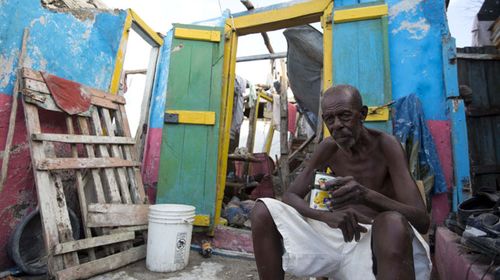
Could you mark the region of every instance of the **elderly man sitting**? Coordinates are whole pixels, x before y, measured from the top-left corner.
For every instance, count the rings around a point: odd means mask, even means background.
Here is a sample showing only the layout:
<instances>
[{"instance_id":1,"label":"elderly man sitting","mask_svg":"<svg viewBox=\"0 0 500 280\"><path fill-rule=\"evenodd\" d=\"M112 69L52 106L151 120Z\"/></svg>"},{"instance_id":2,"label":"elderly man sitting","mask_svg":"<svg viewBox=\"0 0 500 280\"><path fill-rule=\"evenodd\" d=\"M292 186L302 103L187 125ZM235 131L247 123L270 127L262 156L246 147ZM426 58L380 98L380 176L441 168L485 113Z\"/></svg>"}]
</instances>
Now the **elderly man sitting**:
<instances>
[{"instance_id":1,"label":"elderly man sitting","mask_svg":"<svg viewBox=\"0 0 500 280\"><path fill-rule=\"evenodd\" d=\"M306 166L283 196L283 202L267 198L258 200L252 212L252 232L255 256L260 279L283 279L285 271L298 276L324 276L336 279L429 279L431 268L428 246L420 235L427 232L430 221L418 189L410 174L403 149L395 137L379 131L366 128L363 124L368 112L357 89L348 85L338 85L325 91L322 102L323 120L332 136L325 139L320 143ZM336 179L327 182L327 187L331 189L331 211L322 211L310 208L304 197L309 193L316 170L325 170L332 169Z\"/></svg>"}]
</instances>

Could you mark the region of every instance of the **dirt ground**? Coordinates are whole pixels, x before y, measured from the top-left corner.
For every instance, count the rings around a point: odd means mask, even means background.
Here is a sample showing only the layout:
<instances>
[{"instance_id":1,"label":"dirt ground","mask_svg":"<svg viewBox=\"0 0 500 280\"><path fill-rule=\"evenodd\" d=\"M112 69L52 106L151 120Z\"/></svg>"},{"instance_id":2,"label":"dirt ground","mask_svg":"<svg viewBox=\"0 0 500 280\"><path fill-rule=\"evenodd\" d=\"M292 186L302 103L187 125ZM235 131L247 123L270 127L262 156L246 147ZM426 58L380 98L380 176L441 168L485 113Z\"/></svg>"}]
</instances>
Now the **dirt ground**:
<instances>
[{"instance_id":1,"label":"dirt ground","mask_svg":"<svg viewBox=\"0 0 500 280\"><path fill-rule=\"evenodd\" d=\"M254 260L214 255L209 258L204 258L196 251L191 250L190 253L189 263L187 267L181 271L169 273L157 273L148 271L144 260L135 263L117 270L91 278L91 280L151 280L155 279L168 280L233 280L258 280L258 274ZM309 278L299 278L289 275L284 278L287 280L304 280Z\"/></svg>"}]
</instances>

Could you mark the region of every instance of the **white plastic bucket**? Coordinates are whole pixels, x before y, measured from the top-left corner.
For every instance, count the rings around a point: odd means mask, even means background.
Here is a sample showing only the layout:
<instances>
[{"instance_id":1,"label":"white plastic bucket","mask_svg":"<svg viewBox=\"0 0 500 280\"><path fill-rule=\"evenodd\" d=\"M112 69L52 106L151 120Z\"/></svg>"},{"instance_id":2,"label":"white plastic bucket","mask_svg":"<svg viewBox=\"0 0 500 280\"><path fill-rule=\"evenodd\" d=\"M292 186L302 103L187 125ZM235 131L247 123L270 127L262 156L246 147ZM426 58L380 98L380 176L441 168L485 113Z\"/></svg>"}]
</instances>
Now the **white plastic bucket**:
<instances>
[{"instance_id":1,"label":"white plastic bucket","mask_svg":"<svg viewBox=\"0 0 500 280\"><path fill-rule=\"evenodd\" d=\"M158 204L150 206L149 211L149 219L147 247L146 266L150 271L159 272L167 272L176 271L182 269L188 264L193 223L195 214L195 206L176 204Z\"/></svg>"}]
</instances>

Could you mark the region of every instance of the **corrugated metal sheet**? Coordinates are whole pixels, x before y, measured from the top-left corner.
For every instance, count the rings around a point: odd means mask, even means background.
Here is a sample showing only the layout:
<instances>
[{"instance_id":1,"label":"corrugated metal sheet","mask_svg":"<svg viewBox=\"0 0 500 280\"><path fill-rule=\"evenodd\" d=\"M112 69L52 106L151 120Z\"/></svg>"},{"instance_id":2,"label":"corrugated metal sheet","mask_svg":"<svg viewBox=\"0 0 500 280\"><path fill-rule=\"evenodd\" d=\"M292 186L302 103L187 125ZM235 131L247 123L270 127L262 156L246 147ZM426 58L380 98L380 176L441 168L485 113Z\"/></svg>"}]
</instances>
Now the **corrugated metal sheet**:
<instances>
[{"instance_id":1,"label":"corrugated metal sheet","mask_svg":"<svg viewBox=\"0 0 500 280\"><path fill-rule=\"evenodd\" d=\"M469 47L467 48L457 49L458 63L458 74L459 84L468 86L472 91L472 102L466 108L469 145L473 190L476 191L485 188L496 190L500 190L500 51L492 47Z\"/></svg>"}]
</instances>

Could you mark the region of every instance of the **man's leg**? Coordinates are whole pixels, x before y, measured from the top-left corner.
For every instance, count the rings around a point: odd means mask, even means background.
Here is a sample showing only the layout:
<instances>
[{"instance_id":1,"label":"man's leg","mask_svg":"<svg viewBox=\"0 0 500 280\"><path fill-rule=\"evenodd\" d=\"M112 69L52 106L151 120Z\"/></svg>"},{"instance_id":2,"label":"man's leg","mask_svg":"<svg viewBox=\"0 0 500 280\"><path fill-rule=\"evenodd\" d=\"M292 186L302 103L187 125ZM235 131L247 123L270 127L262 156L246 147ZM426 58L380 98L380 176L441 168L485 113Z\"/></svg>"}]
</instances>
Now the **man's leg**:
<instances>
[{"instance_id":1,"label":"man's leg","mask_svg":"<svg viewBox=\"0 0 500 280\"><path fill-rule=\"evenodd\" d=\"M273 280L282 279L284 278L284 272L282 268L282 259L283 249L281 240L281 236L265 204L261 201L257 201L251 213L251 222L253 245L255 257L260 280L265 280L269 279Z\"/></svg>"},{"instance_id":2,"label":"man's leg","mask_svg":"<svg viewBox=\"0 0 500 280\"><path fill-rule=\"evenodd\" d=\"M399 213L391 211L380 213L375 219L372 226L372 246L373 254L375 258L374 263L377 272L376 276L377 280L400 279L415 279L415 275L413 259L413 251L412 244L413 234L406 218Z\"/></svg>"}]
</instances>

